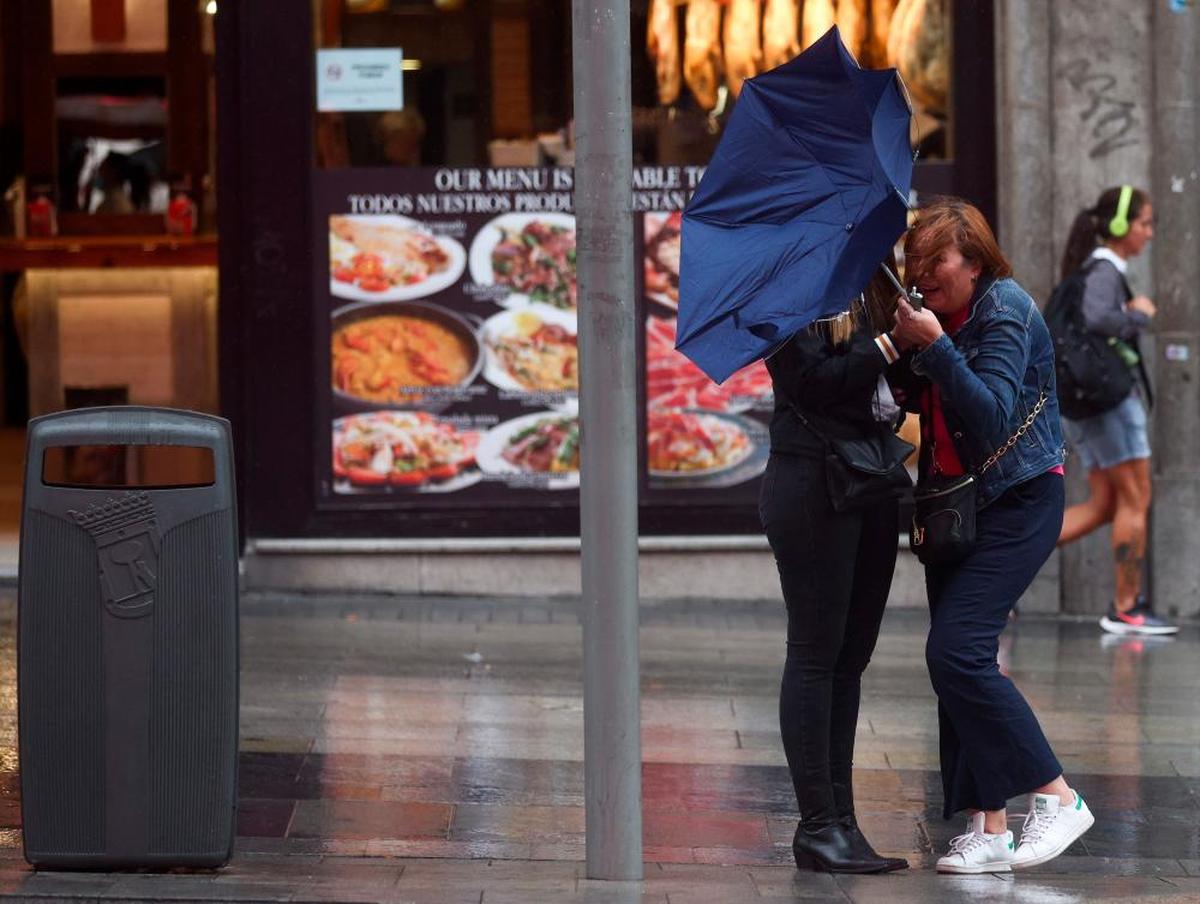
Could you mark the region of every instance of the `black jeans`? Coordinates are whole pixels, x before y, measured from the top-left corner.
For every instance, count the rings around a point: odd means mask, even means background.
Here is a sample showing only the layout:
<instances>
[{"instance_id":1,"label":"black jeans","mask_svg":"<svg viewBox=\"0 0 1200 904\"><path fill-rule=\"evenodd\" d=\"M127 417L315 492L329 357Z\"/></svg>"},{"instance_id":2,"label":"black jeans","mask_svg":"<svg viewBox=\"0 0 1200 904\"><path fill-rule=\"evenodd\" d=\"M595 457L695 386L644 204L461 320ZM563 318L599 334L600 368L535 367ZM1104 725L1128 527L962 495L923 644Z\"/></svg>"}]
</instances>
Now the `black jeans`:
<instances>
[{"instance_id":1,"label":"black jeans","mask_svg":"<svg viewBox=\"0 0 1200 904\"><path fill-rule=\"evenodd\" d=\"M944 818L962 809L1000 810L1008 799L1052 782L1063 771L1030 707L1010 679L1000 672L997 660L999 637L1007 624L1009 613L1053 551L1062 525L1064 501L1064 479L1049 472L1008 489L997 500L978 513L976 547L966 559L950 567L930 567L925 571L932 620L925 653L931 681L938 698L941 773L944 793Z\"/></svg>"},{"instance_id":2,"label":"black jeans","mask_svg":"<svg viewBox=\"0 0 1200 904\"><path fill-rule=\"evenodd\" d=\"M787 654L781 685L780 720L783 744L803 821L817 825L832 822L852 807L851 772L859 707L861 678L874 649L895 566L898 539L897 502L891 501L859 512L835 512L828 501L824 460L772 453L764 477L760 502L760 517L776 559L788 615Z\"/></svg>"}]
</instances>

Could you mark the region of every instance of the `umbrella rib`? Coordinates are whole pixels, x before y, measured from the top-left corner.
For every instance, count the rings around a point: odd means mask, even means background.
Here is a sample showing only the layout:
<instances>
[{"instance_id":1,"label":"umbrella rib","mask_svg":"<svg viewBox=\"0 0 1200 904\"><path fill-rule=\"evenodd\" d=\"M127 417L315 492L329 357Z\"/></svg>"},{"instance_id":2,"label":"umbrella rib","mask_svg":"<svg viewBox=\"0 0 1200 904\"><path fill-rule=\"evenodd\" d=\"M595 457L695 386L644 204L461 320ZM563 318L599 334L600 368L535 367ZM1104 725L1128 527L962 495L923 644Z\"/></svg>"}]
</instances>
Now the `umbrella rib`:
<instances>
[{"instance_id":1,"label":"umbrella rib","mask_svg":"<svg viewBox=\"0 0 1200 904\"><path fill-rule=\"evenodd\" d=\"M829 176L824 166L813 152L811 148L802 138L781 122L767 104L763 101L757 109L748 109L747 113L766 127L775 129L783 132L787 138L800 148L812 163L815 168L820 171L828 186L830 195L836 196L840 195L833 181ZM839 196L838 200L842 205L843 216L846 211L844 202ZM759 115L760 110L767 117L766 123Z\"/></svg>"}]
</instances>

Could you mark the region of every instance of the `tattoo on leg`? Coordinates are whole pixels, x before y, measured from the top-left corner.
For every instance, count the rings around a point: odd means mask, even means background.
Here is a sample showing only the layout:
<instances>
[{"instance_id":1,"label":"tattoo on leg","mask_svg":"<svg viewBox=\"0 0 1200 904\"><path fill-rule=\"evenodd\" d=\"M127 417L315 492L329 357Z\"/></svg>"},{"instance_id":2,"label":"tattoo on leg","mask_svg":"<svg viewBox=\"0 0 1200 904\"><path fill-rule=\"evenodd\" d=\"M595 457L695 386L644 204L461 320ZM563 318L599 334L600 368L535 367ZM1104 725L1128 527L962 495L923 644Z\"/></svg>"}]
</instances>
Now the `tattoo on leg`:
<instances>
[{"instance_id":1,"label":"tattoo on leg","mask_svg":"<svg viewBox=\"0 0 1200 904\"><path fill-rule=\"evenodd\" d=\"M1143 558L1143 551L1130 543L1122 543L1115 547L1114 552L1118 584L1136 589L1140 586Z\"/></svg>"}]
</instances>

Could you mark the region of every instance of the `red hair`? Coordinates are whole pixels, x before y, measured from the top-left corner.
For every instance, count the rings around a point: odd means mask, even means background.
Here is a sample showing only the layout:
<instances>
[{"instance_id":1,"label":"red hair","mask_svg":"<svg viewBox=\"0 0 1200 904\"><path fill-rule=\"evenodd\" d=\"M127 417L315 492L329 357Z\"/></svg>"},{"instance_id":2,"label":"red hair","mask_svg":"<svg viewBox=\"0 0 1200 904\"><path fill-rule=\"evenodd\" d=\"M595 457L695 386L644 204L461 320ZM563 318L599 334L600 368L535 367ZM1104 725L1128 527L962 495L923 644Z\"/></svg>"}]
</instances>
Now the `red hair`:
<instances>
[{"instance_id":1,"label":"red hair","mask_svg":"<svg viewBox=\"0 0 1200 904\"><path fill-rule=\"evenodd\" d=\"M990 227L980 210L962 199L951 197L934 198L920 209L906 236L904 245L906 278L912 283L928 267L940 252L951 246L955 247L966 260L980 265L982 272L993 278L1003 278L1012 276L1012 267L1001 251Z\"/></svg>"}]
</instances>

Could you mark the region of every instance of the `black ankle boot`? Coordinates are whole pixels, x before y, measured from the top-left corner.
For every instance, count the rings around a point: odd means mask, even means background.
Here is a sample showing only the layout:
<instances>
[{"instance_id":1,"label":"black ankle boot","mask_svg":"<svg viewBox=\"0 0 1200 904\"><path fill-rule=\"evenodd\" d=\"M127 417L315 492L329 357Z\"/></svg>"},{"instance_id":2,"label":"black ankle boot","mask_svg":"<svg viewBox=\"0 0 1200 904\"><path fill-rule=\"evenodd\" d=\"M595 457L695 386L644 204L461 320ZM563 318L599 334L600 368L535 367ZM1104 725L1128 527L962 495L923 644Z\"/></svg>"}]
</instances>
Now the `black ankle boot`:
<instances>
[{"instance_id":1,"label":"black ankle boot","mask_svg":"<svg viewBox=\"0 0 1200 904\"><path fill-rule=\"evenodd\" d=\"M839 821L817 827L801 823L797 827L792 846L797 868L836 873L863 874L885 872L898 867L889 866L889 861L871 852L872 856L865 856L851 833Z\"/></svg>"},{"instance_id":2,"label":"black ankle boot","mask_svg":"<svg viewBox=\"0 0 1200 904\"><path fill-rule=\"evenodd\" d=\"M902 858L888 857L878 854L862 833L853 814L841 817L841 822L850 840L856 855L866 860L875 859L881 861L886 865L879 872L888 872L901 870L909 868L908 861Z\"/></svg>"},{"instance_id":3,"label":"black ankle boot","mask_svg":"<svg viewBox=\"0 0 1200 904\"><path fill-rule=\"evenodd\" d=\"M855 855L864 861L873 860L882 862L884 866L878 872L890 872L908 868L908 861L902 858L884 857L877 853L861 831L855 818L852 786L849 780L834 781L832 785L839 821L849 837Z\"/></svg>"}]
</instances>

